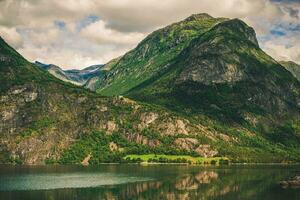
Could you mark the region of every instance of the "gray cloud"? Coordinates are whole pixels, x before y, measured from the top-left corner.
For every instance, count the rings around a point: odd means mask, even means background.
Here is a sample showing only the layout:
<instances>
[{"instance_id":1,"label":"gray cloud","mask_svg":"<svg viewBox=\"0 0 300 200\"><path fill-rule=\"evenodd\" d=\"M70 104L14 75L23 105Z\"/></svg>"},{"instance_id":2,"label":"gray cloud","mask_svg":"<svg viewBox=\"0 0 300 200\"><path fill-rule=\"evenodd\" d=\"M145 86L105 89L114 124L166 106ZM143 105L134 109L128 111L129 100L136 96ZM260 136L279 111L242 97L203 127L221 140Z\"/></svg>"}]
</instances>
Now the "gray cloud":
<instances>
[{"instance_id":1,"label":"gray cloud","mask_svg":"<svg viewBox=\"0 0 300 200\"><path fill-rule=\"evenodd\" d=\"M280 3L300 3L299 0L271 0L271 2Z\"/></svg>"},{"instance_id":2,"label":"gray cloud","mask_svg":"<svg viewBox=\"0 0 300 200\"><path fill-rule=\"evenodd\" d=\"M290 15L292 17L299 19L299 10L297 9L291 8L287 8Z\"/></svg>"}]
</instances>

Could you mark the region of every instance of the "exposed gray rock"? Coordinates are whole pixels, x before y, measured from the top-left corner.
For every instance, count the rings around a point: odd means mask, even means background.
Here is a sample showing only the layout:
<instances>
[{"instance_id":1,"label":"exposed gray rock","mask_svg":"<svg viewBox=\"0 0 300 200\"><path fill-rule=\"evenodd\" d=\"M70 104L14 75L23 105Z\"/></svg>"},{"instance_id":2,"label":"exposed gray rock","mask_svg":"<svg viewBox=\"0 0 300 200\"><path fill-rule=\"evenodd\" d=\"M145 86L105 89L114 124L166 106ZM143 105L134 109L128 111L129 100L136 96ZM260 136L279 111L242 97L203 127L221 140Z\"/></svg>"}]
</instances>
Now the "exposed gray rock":
<instances>
[{"instance_id":1,"label":"exposed gray rock","mask_svg":"<svg viewBox=\"0 0 300 200\"><path fill-rule=\"evenodd\" d=\"M199 142L197 139L193 138L179 138L174 141L174 146L175 144L178 148L189 151L193 151L206 158L208 157L212 157L218 154L218 151L212 149L210 145L204 144L199 144Z\"/></svg>"},{"instance_id":2,"label":"exposed gray rock","mask_svg":"<svg viewBox=\"0 0 300 200\"><path fill-rule=\"evenodd\" d=\"M149 113L142 113L140 117L141 122L138 126L139 129L142 130L149 126L152 123L158 118L158 114L156 113L151 112Z\"/></svg>"},{"instance_id":3,"label":"exposed gray rock","mask_svg":"<svg viewBox=\"0 0 300 200\"><path fill-rule=\"evenodd\" d=\"M197 139L191 138L179 138L175 140L174 143L174 144L182 149L190 151L194 150L196 146L198 146L199 143Z\"/></svg>"},{"instance_id":4,"label":"exposed gray rock","mask_svg":"<svg viewBox=\"0 0 300 200\"><path fill-rule=\"evenodd\" d=\"M163 134L166 135L174 135L181 134L188 135L189 133L189 128L185 125L189 122L187 121L188 120L184 121L181 119L168 119L168 121L160 124L159 127L160 130L163 130Z\"/></svg>"},{"instance_id":5,"label":"exposed gray rock","mask_svg":"<svg viewBox=\"0 0 300 200\"><path fill-rule=\"evenodd\" d=\"M210 145L206 145L208 144L204 145L200 145L195 149L195 153L196 152L200 155L206 158L211 157L213 157L218 154L218 151L217 150L213 150Z\"/></svg>"},{"instance_id":6,"label":"exposed gray rock","mask_svg":"<svg viewBox=\"0 0 300 200\"><path fill-rule=\"evenodd\" d=\"M106 124L107 135L108 134L112 134L116 129L117 131L118 126L117 125L114 121L108 121Z\"/></svg>"},{"instance_id":7,"label":"exposed gray rock","mask_svg":"<svg viewBox=\"0 0 300 200\"><path fill-rule=\"evenodd\" d=\"M91 158L92 157L91 154L88 154L81 163L83 166L88 166L89 165L89 161Z\"/></svg>"},{"instance_id":8,"label":"exposed gray rock","mask_svg":"<svg viewBox=\"0 0 300 200\"><path fill-rule=\"evenodd\" d=\"M139 144L146 145L151 147L155 147L159 145L160 145L160 141L156 139L149 139L146 137L142 135L135 133L126 133L125 136L128 140Z\"/></svg>"},{"instance_id":9,"label":"exposed gray rock","mask_svg":"<svg viewBox=\"0 0 300 200\"><path fill-rule=\"evenodd\" d=\"M240 69L236 64L227 62L224 61L219 59L212 60L214 61L209 60L192 60L190 64L192 65L191 68L185 69L181 74L178 80L177 81L178 83L190 80L191 81L199 82L208 85L222 83L233 83L242 80L244 77L244 72L240 70Z\"/></svg>"},{"instance_id":10,"label":"exposed gray rock","mask_svg":"<svg viewBox=\"0 0 300 200\"><path fill-rule=\"evenodd\" d=\"M290 179L285 181L281 181L280 184L283 188L290 188L288 187L293 188L300 188L300 175L298 175Z\"/></svg>"},{"instance_id":11,"label":"exposed gray rock","mask_svg":"<svg viewBox=\"0 0 300 200\"><path fill-rule=\"evenodd\" d=\"M113 142L110 142L109 145L109 147L112 152L117 151L118 151L119 148L117 144Z\"/></svg>"}]
</instances>

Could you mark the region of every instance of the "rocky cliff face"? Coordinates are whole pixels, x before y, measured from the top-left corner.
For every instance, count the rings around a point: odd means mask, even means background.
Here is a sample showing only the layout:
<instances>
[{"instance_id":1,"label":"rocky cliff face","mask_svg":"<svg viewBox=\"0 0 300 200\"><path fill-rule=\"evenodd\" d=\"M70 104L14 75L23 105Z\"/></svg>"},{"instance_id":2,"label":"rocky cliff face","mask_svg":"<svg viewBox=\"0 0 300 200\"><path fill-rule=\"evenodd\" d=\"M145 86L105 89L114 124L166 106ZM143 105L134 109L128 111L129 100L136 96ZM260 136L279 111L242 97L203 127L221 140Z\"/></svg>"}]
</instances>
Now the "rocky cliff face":
<instances>
[{"instance_id":1,"label":"rocky cliff face","mask_svg":"<svg viewBox=\"0 0 300 200\"><path fill-rule=\"evenodd\" d=\"M25 164L42 164L49 160L59 160L65 151L81 137L89 134L93 131L102 131L108 136L118 133L125 139L132 143L155 149L167 145L159 139L164 137L166 133L170 134L175 139L183 128L176 125L180 120L186 135L205 134L199 129L190 124L182 124L183 119L167 112L163 112L159 110L148 113L143 106L131 101L127 101L119 98L104 99L96 96L91 96L72 91L65 91L63 94L56 91L63 89L56 85L49 85L49 87L43 87L33 84L27 84L19 86L15 86L9 89L6 94L0 95L0 152L2 159L0 162L19 162ZM194 148L182 148L188 152L192 152L199 148L199 144L208 144L204 142L197 142L198 146ZM155 132L161 136L154 138L149 137L148 132ZM98 153L93 151L84 156L92 155ZM175 124L178 128L170 129ZM204 155L200 150L198 155ZM127 149L125 145L119 147ZM108 147L111 149L112 141ZM126 127L128 123L132 127ZM182 149L178 143L178 149ZM111 151L115 151L114 147Z\"/></svg>"},{"instance_id":2,"label":"rocky cliff face","mask_svg":"<svg viewBox=\"0 0 300 200\"><path fill-rule=\"evenodd\" d=\"M212 28L191 41L189 46L184 49L169 65L166 70L164 70L153 79L134 88L128 93L129 96L144 101L154 102L168 106L170 108L182 107L189 108L194 112L206 113L210 115L234 119L235 121L246 120L244 116L249 115L251 113L255 115L268 116L283 118L288 115L295 120L299 117L300 99L299 95L300 87L299 82L286 70L274 60L260 49L253 29L240 20L235 19L231 20L227 20L216 25Z\"/></svg>"},{"instance_id":3,"label":"rocky cliff face","mask_svg":"<svg viewBox=\"0 0 300 200\"><path fill-rule=\"evenodd\" d=\"M224 22L216 26L211 30L192 42L192 44L187 48L183 54L186 58L183 62L185 66L184 66L182 71L178 78L178 83L180 82L191 81L201 83L205 85L229 83L234 83L246 79L246 70L249 69L247 62L243 62L238 54L238 48L243 45L246 48L259 48L256 38L254 30L239 20L235 19Z\"/></svg>"},{"instance_id":4,"label":"rocky cliff face","mask_svg":"<svg viewBox=\"0 0 300 200\"><path fill-rule=\"evenodd\" d=\"M0 55L3 59L0 63L1 86L0 95L0 163L42 164L49 160L59 161L66 151L72 146L80 142L82 137L88 137L93 131L103 132L106 138L118 135L119 139L104 146L101 148L108 148L107 153L117 151L122 148L122 152L129 151L131 147L125 145L143 145L140 147L153 149L158 148L171 148L172 144L166 144L163 139L166 131L171 134L173 139L177 137L177 128L173 129L168 128L174 124L178 124L178 120L181 121L179 129L184 129L187 135L203 132L202 130L194 127L192 124L183 124L185 120L180 117L165 110L152 108L122 97L108 98L104 98L88 91L70 84L64 83L28 62L10 47L1 39L0 42ZM96 150L92 150L78 158L80 162L85 160L88 156L92 160L100 152ZM129 141L122 144L116 143L121 140ZM154 133L157 134L157 138L150 138ZM76 162L70 158L69 162ZM102 141L92 140L95 143ZM83 147L82 152L87 151Z\"/></svg>"}]
</instances>

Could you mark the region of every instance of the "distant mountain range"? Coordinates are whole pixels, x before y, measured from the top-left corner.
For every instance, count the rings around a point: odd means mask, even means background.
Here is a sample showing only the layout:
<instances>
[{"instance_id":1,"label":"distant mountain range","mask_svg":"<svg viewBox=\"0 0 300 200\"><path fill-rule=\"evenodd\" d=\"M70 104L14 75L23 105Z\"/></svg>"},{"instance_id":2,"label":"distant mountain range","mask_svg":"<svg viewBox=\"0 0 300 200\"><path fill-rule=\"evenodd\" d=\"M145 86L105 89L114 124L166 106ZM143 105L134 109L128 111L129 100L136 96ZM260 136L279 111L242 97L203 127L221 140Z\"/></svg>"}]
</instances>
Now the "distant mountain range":
<instances>
[{"instance_id":1,"label":"distant mountain range","mask_svg":"<svg viewBox=\"0 0 300 200\"><path fill-rule=\"evenodd\" d=\"M200 156L204 157L223 156L229 158L231 162L300 162L300 95L299 66L294 63L278 62L268 55L259 47L254 29L239 19L214 18L207 14L196 14L152 33L139 43L136 48L104 65L93 66L82 70L63 70L56 66L28 62L1 38L0 43L0 163L39 164L49 163L72 164L88 163L95 164L106 162L124 162L124 156L131 154L164 154Z\"/></svg>"},{"instance_id":2,"label":"distant mountain range","mask_svg":"<svg viewBox=\"0 0 300 200\"><path fill-rule=\"evenodd\" d=\"M105 65L93 65L88 67L81 70L74 69L72 70L64 70L62 69L58 66L51 64L46 64L36 61L35 64L48 72L57 78L63 80L63 81L72 83L76 85L82 86L86 84L88 80L94 77L97 77L102 75L102 67Z\"/></svg>"}]
</instances>

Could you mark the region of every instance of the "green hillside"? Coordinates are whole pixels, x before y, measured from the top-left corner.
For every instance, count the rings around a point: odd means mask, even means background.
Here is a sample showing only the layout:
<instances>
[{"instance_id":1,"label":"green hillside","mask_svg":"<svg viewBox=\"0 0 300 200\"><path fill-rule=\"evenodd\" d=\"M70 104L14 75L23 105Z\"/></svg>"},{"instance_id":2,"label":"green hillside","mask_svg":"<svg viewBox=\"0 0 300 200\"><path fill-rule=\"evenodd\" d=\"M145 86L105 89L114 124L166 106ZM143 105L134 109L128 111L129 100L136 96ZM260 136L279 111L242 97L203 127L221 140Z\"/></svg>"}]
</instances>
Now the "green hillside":
<instances>
[{"instance_id":1,"label":"green hillside","mask_svg":"<svg viewBox=\"0 0 300 200\"><path fill-rule=\"evenodd\" d=\"M216 117L220 119L232 119L237 122L247 121L248 115L253 115L268 118L285 119L288 114L291 119L299 119L299 104L300 84L290 73L274 60L260 49L257 43L254 30L239 20L230 20L217 25L199 37L193 40L189 46L170 64L169 68L159 74L154 78L145 82L130 90L127 95L135 99L159 104L178 111L186 110L189 114L205 113L212 117Z\"/></svg>"},{"instance_id":2,"label":"green hillside","mask_svg":"<svg viewBox=\"0 0 300 200\"><path fill-rule=\"evenodd\" d=\"M216 157L226 157L232 162L300 162L299 83L291 74L259 48L254 30L241 21L212 17L206 14L198 14L152 33L133 50L122 57L114 60L103 67L106 72L104 77L100 77L91 85L98 87L98 92L106 97L57 79L49 73L28 62L1 38L0 43L0 163L37 164L53 163L68 164L97 164L105 162L124 162L127 155L140 155L141 157L153 154L169 157L198 159Z\"/></svg>"},{"instance_id":3,"label":"green hillside","mask_svg":"<svg viewBox=\"0 0 300 200\"><path fill-rule=\"evenodd\" d=\"M222 18L214 18L206 14L199 14L197 15L193 15L181 22L175 23L154 32L147 37L134 49L126 54L111 66L110 65L110 70L106 78L100 81L97 91L98 92L104 95L116 95L123 94L142 83L150 79L155 75L168 68L173 59L180 54L180 52L188 46L191 40L197 37L207 31L215 25L228 19Z\"/></svg>"},{"instance_id":4,"label":"green hillside","mask_svg":"<svg viewBox=\"0 0 300 200\"><path fill-rule=\"evenodd\" d=\"M289 71L300 81L300 65L294 62L290 61L282 61L279 63L283 66Z\"/></svg>"}]
</instances>

